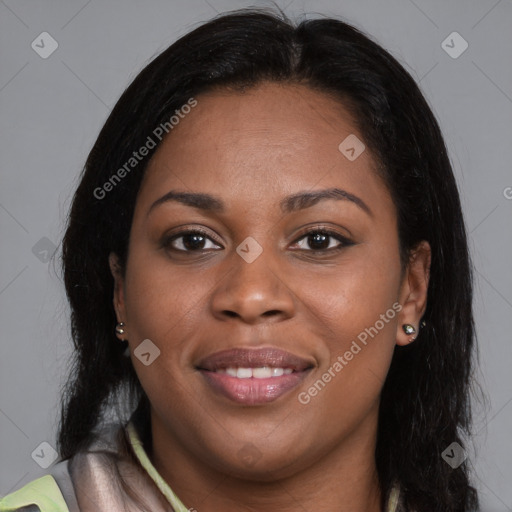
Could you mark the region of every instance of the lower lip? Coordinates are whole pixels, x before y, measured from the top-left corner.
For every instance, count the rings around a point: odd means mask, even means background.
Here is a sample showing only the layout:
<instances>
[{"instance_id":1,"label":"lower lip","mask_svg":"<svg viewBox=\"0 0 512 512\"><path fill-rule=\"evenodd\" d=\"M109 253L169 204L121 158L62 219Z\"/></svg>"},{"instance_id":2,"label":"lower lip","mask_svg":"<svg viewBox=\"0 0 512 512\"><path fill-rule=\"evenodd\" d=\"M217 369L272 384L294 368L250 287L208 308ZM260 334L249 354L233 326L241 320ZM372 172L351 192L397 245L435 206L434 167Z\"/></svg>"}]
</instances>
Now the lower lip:
<instances>
[{"instance_id":1,"label":"lower lip","mask_svg":"<svg viewBox=\"0 0 512 512\"><path fill-rule=\"evenodd\" d=\"M235 402L247 405L256 405L271 402L275 400L297 386L305 377L310 372L306 370L276 377L261 379L253 378L241 379L224 374L205 370L200 370L201 374L205 377L207 383L216 391Z\"/></svg>"}]
</instances>

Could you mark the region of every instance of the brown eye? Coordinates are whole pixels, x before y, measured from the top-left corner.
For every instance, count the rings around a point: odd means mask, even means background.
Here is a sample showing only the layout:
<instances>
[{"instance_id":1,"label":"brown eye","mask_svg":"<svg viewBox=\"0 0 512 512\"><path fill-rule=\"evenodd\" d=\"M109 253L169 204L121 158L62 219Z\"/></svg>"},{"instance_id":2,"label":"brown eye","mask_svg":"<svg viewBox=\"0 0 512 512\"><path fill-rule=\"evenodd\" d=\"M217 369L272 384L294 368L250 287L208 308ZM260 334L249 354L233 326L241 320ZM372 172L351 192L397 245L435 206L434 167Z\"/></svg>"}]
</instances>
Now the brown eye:
<instances>
[{"instance_id":1,"label":"brown eye","mask_svg":"<svg viewBox=\"0 0 512 512\"><path fill-rule=\"evenodd\" d=\"M341 249L347 246L354 245L354 243L338 233L329 230L314 228L307 231L306 234L299 239L295 243L302 250L309 250L305 248L305 246L310 246L309 252L324 252ZM300 240L304 240L301 246L300 244Z\"/></svg>"},{"instance_id":2,"label":"brown eye","mask_svg":"<svg viewBox=\"0 0 512 512\"><path fill-rule=\"evenodd\" d=\"M215 247L208 246L208 242L213 242L211 238L202 230L194 229L196 230L189 230L180 232L169 237L164 242L164 246L173 250L184 252L196 252L204 250L209 250L218 246L214 244Z\"/></svg>"}]
</instances>

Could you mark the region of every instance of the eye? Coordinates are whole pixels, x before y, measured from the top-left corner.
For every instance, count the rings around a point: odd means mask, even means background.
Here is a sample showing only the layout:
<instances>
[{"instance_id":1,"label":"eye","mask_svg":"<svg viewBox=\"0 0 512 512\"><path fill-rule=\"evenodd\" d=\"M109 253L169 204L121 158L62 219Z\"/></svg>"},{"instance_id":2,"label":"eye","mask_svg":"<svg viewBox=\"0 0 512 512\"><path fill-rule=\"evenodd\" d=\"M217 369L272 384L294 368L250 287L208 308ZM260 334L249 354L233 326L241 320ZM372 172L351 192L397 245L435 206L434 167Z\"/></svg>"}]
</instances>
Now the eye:
<instances>
[{"instance_id":1,"label":"eye","mask_svg":"<svg viewBox=\"0 0 512 512\"><path fill-rule=\"evenodd\" d=\"M297 240L294 245L299 249L315 253L322 253L336 251L355 244L351 240L340 234L327 228L319 227L313 227L304 232L302 237ZM162 247L169 248L174 251L187 253L221 249L222 247L215 243L208 233L199 228L195 228L182 231L169 236L165 237L162 243ZM306 249L305 245L309 245L312 249Z\"/></svg>"},{"instance_id":2,"label":"eye","mask_svg":"<svg viewBox=\"0 0 512 512\"><path fill-rule=\"evenodd\" d=\"M336 232L325 228L315 227L306 231L304 236L303 236L294 243L299 246L299 249L308 251L309 252L326 252L335 251L355 244L351 240ZM307 244L313 249L304 249Z\"/></svg>"},{"instance_id":3,"label":"eye","mask_svg":"<svg viewBox=\"0 0 512 512\"><path fill-rule=\"evenodd\" d=\"M183 252L197 252L214 248L216 247L206 247L208 241L213 242L211 237L203 230L197 228L195 229L185 230L165 238L162 244L164 247Z\"/></svg>"}]
</instances>

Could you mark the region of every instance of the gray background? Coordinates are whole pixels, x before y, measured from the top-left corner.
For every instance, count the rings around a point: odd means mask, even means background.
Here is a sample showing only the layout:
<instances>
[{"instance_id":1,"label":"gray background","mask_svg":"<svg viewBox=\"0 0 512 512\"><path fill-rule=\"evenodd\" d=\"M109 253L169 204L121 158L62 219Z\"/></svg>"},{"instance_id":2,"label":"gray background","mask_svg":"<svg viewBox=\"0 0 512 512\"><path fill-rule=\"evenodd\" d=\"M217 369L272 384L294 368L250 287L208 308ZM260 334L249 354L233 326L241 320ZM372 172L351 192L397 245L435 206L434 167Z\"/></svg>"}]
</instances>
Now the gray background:
<instances>
[{"instance_id":1,"label":"gray background","mask_svg":"<svg viewBox=\"0 0 512 512\"><path fill-rule=\"evenodd\" d=\"M0 321L2 332L2 352L0 372L0 495L4 495L46 472L30 456L43 441L55 446L59 393L71 351L67 308L62 283L55 266L44 259L60 243L70 199L86 156L116 100L148 60L182 35L218 13L240 7L270 5L266 2L215 0L143 1L111 0L50 1L0 0L0 157L1 167L0 208ZM488 396L487 406L475 402L475 447L469 454L485 512L512 510L512 409L511 344L512 310L511 236L512 204L512 59L512 0L449 1L403 0L327 1L284 0L277 2L291 18L305 13L320 13L343 18L370 34L402 62L419 82L441 124L459 183L476 271L475 310L481 362L476 376ZM56 51L44 60L30 45L45 30L59 43ZM470 44L458 58L450 57L440 44L455 30Z\"/></svg>"}]
</instances>

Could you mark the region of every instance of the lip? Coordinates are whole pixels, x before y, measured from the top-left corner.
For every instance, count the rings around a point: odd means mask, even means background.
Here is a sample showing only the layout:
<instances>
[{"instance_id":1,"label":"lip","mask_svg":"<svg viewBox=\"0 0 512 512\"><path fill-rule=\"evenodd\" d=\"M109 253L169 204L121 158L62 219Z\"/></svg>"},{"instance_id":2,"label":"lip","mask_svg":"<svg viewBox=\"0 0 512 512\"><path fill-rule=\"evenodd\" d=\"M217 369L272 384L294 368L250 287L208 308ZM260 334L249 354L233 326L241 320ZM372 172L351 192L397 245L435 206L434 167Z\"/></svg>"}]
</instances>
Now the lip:
<instances>
[{"instance_id":1,"label":"lip","mask_svg":"<svg viewBox=\"0 0 512 512\"><path fill-rule=\"evenodd\" d=\"M255 368L265 366L289 368L297 372L302 371L314 365L314 363L305 359L283 350L272 347L255 349L235 348L217 352L201 360L197 366L199 369L213 371L224 368L233 367Z\"/></svg>"},{"instance_id":2,"label":"lip","mask_svg":"<svg viewBox=\"0 0 512 512\"><path fill-rule=\"evenodd\" d=\"M314 363L291 353L272 347L255 349L244 349L240 348L221 351L202 359L196 367L204 378L206 382L214 392L218 393L234 402L246 405L257 405L272 402L299 385L313 367ZM265 366L293 369L293 373L275 377L259 379L252 377L244 379L233 377L225 373L216 373L216 370L232 367L251 368L256 368Z\"/></svg>"}]
</instances>

